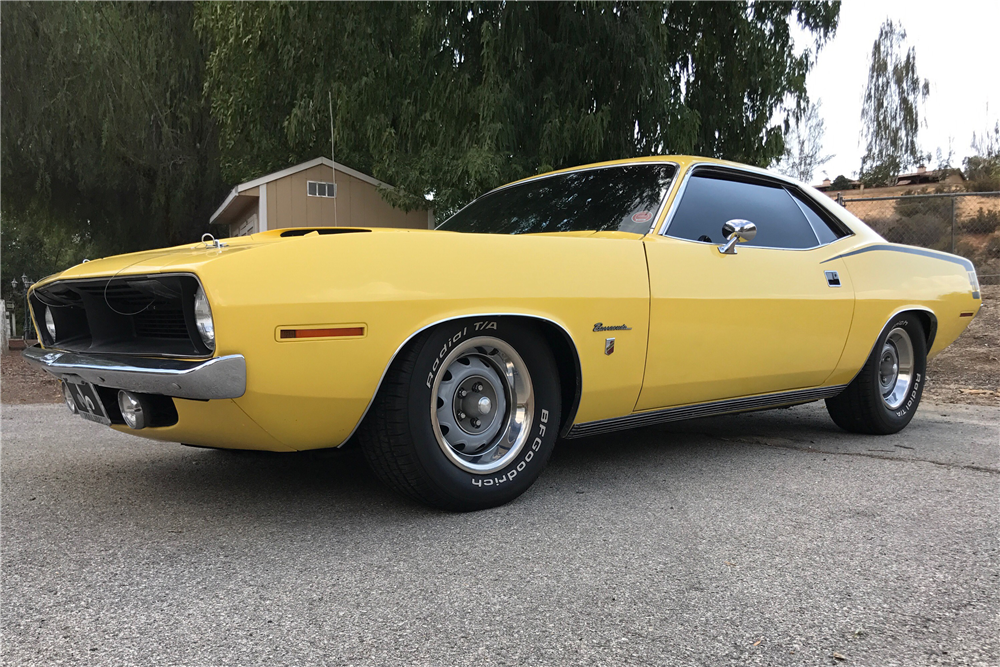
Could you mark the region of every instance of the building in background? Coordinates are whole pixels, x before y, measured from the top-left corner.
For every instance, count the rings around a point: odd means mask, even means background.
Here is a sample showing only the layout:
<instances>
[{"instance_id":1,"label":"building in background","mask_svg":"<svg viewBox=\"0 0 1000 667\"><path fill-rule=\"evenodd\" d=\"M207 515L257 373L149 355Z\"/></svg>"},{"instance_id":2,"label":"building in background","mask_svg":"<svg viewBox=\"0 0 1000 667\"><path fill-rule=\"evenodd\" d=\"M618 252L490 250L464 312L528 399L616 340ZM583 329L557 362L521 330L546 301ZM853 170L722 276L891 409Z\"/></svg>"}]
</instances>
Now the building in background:
<instances>
[{"instance_id":1,"label":"building in background","mask_svg":"<svg viewBox=\"0 0 1000 667\"><path fill-rule=\"evenodd\" d=\"M237 185L211 217L210 223L228 226L229 236L241 236L274 229L300 227L387 227L417 229L433 229L435 224L432 210L403 211L390 205L379 194L378 189L392 187L374 178L321 156L310 161Z\"/></svg>"},{"instance_id":2,"label":"building in background","mask_svg":"<svg viewBox=\"0 0 1000 667\"><path fill-rule=\"evenodd\" d=\"M938 192L948 192L962 190L966 179L959 169L927 170L924 165L919 165L914 173L899 174L894 185L881 187L867 188L858 180L840 179L832 181L828 178L814 187L836 200L841 193L846 197L858 197L897 196Z\"/></svg>"}]
</instances>

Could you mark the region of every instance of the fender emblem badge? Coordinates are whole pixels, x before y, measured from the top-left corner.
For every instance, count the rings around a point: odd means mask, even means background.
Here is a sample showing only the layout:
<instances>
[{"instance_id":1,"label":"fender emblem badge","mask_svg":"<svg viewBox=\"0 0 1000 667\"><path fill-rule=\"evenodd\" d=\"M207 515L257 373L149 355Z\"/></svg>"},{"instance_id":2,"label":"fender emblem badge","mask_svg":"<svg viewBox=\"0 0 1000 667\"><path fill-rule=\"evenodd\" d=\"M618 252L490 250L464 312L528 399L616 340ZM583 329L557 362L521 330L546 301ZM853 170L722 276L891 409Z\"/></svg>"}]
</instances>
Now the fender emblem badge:
<instances>
[{"instance_id":1,"label":"fender emblem badge","mask_svg":"<svg viewBox=\"0 0 1000 667\"><path fill-rule=\"evenodd\" d=\"M628 331L633 329L624 324L618 325L605 325L601 322L599 322L594 325L593 332L612 331Z\"/></svg>"},{"instance_id":2,"label":"fender emblem badge","mask_svg":"<svg viewBox=\"0 0 1000 667\"><path fill-rule=\"evenodd\" d=\"M607 338L605 342L605 355L610 355L614 353L615 349L615 338Z\"/></svg>"}]
</instances>

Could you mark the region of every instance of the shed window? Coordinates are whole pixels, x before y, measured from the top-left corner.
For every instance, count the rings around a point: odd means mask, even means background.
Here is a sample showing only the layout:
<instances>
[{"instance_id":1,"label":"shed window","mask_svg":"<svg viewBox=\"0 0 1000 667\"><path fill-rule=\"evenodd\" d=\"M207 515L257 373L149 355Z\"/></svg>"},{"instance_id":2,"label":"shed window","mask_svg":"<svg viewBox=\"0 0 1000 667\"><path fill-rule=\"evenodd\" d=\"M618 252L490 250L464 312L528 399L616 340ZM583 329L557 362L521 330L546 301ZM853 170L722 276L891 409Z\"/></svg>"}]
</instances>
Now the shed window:
<instances>
[{"instance_id":1,"label":"shed window","mask_svg":"<svg viewBox=\"0 0 1000 667\"><path fill-rule=\"evenodd\" d=\"M323 182L307 181L307 192L308 196L328 197L332 198L336 196L336 184Z\"/></svg>"}]
</instances>

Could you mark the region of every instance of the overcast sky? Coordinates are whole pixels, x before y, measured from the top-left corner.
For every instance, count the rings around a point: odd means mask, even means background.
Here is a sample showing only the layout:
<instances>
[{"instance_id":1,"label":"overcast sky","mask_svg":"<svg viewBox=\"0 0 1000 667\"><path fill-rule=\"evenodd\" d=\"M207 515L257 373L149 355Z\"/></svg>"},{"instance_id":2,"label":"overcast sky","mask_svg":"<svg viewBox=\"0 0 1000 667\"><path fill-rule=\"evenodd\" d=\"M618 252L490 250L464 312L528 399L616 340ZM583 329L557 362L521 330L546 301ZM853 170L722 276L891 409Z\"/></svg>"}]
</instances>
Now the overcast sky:
<instances>
[{"instance_id":1,"label":"overcast sky","mask_svg":"<svg viewBox=\"0 0 1000 667\"><path fill-rule=\"evenodd\" d=\"M836 36L820 51L816 64L807 79L807 90L812 100L822 99L822 116L825 122L824 152L836 155L814 175L813 183L821 182L825 172L831 179L840 174L850 176L858 171L863 150L860 144L860 110L868 75L868 60L881 24L888 18L901 23L907 34L906 45L915 47L918 75L930 81L930 93L925 110L926 125L920 129L919 142L922 151L934 155L939 147L946 153L951 138L955 154L954 165L960 166L962 158L968 156L973 132L980 134L1000 119L1000 73L997 69L1000 50L1000 3L995 0L936 2L915 1L843 0Z\"/></svg>"}]
</instances>

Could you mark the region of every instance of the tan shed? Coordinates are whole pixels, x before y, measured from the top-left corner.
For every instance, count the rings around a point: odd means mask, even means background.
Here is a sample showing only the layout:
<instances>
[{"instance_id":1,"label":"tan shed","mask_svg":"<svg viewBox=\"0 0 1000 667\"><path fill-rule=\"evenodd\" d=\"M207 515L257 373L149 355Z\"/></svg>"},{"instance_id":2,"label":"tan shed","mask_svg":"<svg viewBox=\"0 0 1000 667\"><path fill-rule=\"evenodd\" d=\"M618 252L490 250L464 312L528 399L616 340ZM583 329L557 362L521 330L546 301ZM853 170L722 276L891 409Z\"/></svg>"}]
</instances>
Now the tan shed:
<instances>
[{"instance_id":1,"label":"tan shed","mask_svg":"<svg viewBox=\"0 0 1000 667\"><path fill-rule=\"evenodd\" d=\"M368 175L321 157L236 186L210 219L210 223L227 225L231 236L240 236L273 229L301 227L386 227L420 229L433 229L435 223L432 210L403 211L388 204L378 192L378 188L392 188Z\"/></svg>"}]
</instances>

